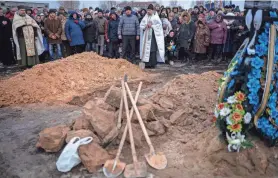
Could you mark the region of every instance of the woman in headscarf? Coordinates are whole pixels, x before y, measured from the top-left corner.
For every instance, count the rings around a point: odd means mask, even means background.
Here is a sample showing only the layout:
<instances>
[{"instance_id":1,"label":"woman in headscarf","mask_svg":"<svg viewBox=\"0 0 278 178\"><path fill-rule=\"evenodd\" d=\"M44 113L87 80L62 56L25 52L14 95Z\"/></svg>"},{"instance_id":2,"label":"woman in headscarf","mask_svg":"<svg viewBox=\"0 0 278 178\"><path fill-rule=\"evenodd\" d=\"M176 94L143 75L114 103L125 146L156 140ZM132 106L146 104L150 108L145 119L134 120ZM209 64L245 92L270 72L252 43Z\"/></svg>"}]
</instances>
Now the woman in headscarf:
<instances>
[{"instance_id":1,"label":"woman in headscarf","mask_svg":"<svg viewBox=\"0 0 278 178\"><path fill-rule=\"evenodd\" d=\"M189 49L191 42L194 36L195 30L195 26L194 22L191 21L191 17L189 13L185 11L181 16L181 17L183 20L183 22L179 29L178 34L178 38L177 42L179 47L179 59L181 60L185 60L185 58L188 62L191 57L191 53L190 55Z\"/></svg>"},{"instance_id":2,"label":"woman in headscarf","mask_svg":"<svg viewBox=\"0 0 278 178\"><path fill-rule=\"evenodd\" d=\"M142 19L143 19L147 12L146 9L142 9L139 14L140 14L139 23L141 23Z\"/></svg>"},{"instance_id":3,"label":"woman in headscarf","mask_svg":"<svg viewBox=\"0 0 278 178\"><path fill-rule=\"evenodd\" d=\"M85 41L84 41L82 29L86 28L85 27L85 25L83 21L81 20L80 19L79 15L75 12L73 12L70 16L68 21L66 22L65 27L65 33L74 53L80 53L84 51L84 47Z\"/></svg>"},{"instance_id":4,"label":"woman in headscarf","mask_svg":"<svg viewBox=\"0 0 278 178\"><path fill-rule=\"evenodd\" d=\"M195 54L195 58L196 60L200 60L206 58L205 55L207 53L207 49L210 43L210 31L205 22L201 20L198 20L196 24L196 32L194 38L193 46L193 50Z\"/></svg>"},{"instance_id":5,"label":"woman in headscarf","mask_svg":"<svg viewBox=\"0 0 278 178\"><path fill-rule=\"evenodd\" d=\"M15 63L14 57L13 55L11 37L12 39L12 25L10 20L4 16L3 10L4 9L0 8L0 58L1 58L0 62L1 62L5 65L11 65Z\"/></svg>"},{"instance_id":6,"label":"woman in headscarf","mask_svg":"<svg viewBox=\"0 0 278 178\"><path fill-rule=\"evenodd\" d=\"M222 59L221 54L223 49L223 45L226 41L227 35L227 27L225 23L223 21L223 16L222 14L218 14L213 22L212 22L207 26L210 28L211 34L211 40L210 49L209 60L214 60L216 56L216 58L217 62L221 62Z\"/></svg>"}]
</instances>

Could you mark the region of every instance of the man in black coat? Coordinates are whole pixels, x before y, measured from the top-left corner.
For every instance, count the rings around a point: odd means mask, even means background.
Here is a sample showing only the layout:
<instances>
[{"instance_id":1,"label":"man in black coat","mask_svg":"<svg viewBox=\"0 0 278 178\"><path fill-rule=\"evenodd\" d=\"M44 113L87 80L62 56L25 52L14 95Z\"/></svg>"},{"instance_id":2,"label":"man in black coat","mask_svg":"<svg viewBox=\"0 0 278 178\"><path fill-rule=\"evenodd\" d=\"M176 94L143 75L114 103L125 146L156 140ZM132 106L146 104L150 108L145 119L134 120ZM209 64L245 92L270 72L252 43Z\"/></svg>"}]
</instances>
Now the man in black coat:
<instances>
[{"instance_id":1,"label":"man in black coat","mask_svg":"<svg viewBox=\"0 0 278 178\"><path fill-rule=\"evenodd\" d=\"M89 12L87 15L86 13L84 24L85 22L85 26L86 25L83 31L83 34L86 45L86 51L93 51L97 50L95 48L97 42L98 32L98 27L96 22L94 21L93 20L92 16Z\"/></svg>"},{"instance_id":2,"label":"man in black coat","mask_svg":"<svg viewBox=\"0 0 278 178\"><path fill-rule=\"evenodd\" d=\"M110 15L110 19L107 24L105 30L105 38L107 42L109 45L109 57L112 58L118 58L119 56L118 52L119 48L118 30L119 23L119 19L116 13L114 12L113 11Z\"/></svg>"},{"instance_id":3,"label":"man in black coat","mask_svg":"<svg viewBox=\"0 0 278 178\"><path fill-rule=\"evenodd\" d=\"M15 63L12 47L12 44L11 40L12 36L12 24L10 20L4 16L3 10L4 9L0 8L0 61L5 65L11 65Z\"/></svg>"}]
</instances>

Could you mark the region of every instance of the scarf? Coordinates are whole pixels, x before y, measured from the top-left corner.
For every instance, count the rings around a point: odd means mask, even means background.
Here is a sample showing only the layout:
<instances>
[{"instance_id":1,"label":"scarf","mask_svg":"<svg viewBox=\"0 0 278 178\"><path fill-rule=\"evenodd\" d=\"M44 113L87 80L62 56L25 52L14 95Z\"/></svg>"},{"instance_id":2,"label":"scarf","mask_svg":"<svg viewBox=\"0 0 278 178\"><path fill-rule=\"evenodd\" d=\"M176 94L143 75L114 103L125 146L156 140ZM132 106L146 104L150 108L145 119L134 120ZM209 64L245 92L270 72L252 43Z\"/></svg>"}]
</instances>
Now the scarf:
<instances>
[{"instance_id":1,"label":"scarf","mask_svg":"<svg viewBox=\"0 0 278 178\"><path fill-rule=\"evenodd\" d=\"M16 29L20 27L22 27L22 29L25 41L26 49L27 56L35 56L35 39L33 26L34 27L38 29L40 28L34 19L27 15L23 16L21 16L16 13L13 20L13 31L16 32Z\"/></svg>"}]
</instances>

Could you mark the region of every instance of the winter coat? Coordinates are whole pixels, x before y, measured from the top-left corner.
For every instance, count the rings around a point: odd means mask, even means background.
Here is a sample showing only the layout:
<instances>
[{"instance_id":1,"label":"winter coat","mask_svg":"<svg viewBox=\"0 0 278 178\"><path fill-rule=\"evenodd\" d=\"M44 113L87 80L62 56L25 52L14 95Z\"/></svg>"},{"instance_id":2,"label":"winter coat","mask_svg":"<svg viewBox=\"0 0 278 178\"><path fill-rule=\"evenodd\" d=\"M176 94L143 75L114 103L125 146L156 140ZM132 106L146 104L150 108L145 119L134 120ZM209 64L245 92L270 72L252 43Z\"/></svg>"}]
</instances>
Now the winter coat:
<instances>
[{"instance_id":1,"label":"winter coat","mask_svg":"<svg viewBox=\"0 0 278 178\"><path fill-rule=\"evenodd\" d=\"M195 26L194 22L190 21L187 25L187 23L182 24L179 29L178 34L178 45L179 47L183 47L187 49L189 48L190 44L188 41L193 39L195 31Z\"/></svg>"},{"instance_id":2,"label":"winter coat","mask_svg":"<svg viewBox=\"0 0 278 178\"><path fill-rule=\"evenodd\" d=\"M208 24L210 23L213 22L216 17L216 16L217 15L213 16L208 15L206 18L207 25Z\"/></svg>"},{"instance_id":3,"label":"winter coat","mask_svg":"<svg viewBox=\"0 0 278 178\"><path fill-rule=\"evenodd\" d=\"M85 22L85 27L83 31L83 34L85 42L93 43L93 42L95 43L97 39L98 35L98 25L95 20L94 22L93 19L87 20L89 19L85 19L84 24Z\"/></svg>"},{"instance_id":4,"label":"winter coat","mask_svg":"<svg viewBox=\"0 0 278 178\"><path fill-rule=\"evenodd\" d=\"M62 30L61 37L62 41L66 41L67 39L65 32L65 25L67 21L66 17L63 17L63 19L61 19L62 26Z\"/></svg>"},{"instance_id":5,"label":"winter coat","mask_svg":"<svg viewBox=\"0 0 278 178\"><path fill-rule=\"evenodd\" d=\"M191 20L194 22L196 22L198 19L199 14L197 14L193 12L192 12L191 16Z\"/></svg>"},{"instance_id":6,"label":"winter coat","mask_svg":"<svg viewBox=\"0 0 278 178\"><path fill-rule=\"evenodd\" d=\"M70 46L83 45L86 43L84 41L82 29L86 28L84 22L79 19L79 15L76 20L79 22L75 23L73 18L72 15L74 14L71 14L68 21L66 22L65 27L65 31L67 38L70 42Z\"/></svg>"},{"instance_id":7,"label":"winter coat","mask_svg":"<svg viewBox=\"0 0 278 178\"><path fill-rule=\"evenodd\" d=\"M178 27L178 22L177 18L174 17L172 21L170 21L171 25L173 30L176 31Z\"/></svg>"},{"instance_id":8,"label":"winter coat","mask_svg":"<svg viewBox=\"0 0 278 178\"><path fill-rule=\"evenodd\" d=\"M44 23L44 28L45 34L48 39L48 43L51 44L61 44L62 40L61 41L62 25L61 20L57 17L53 19L50 19L50 17L46 19ZM56 39L53 39L49 37L52 35L54 34L56 37Z\"/></svg>"},{"instance_id":9,"label":"winter coat","mask_svg":"<svg viewBox=\"0 0 278 178\"><path fill-rule=\"evenodd\" d=\"M249 32L249 31L245 25L245 21L239 21L235 22L238 23L238 24L235 36L233 39L233 42L236 43L242 44ZM242 31L241 29L240 31L239 26L241 26L245 27Z\"/></svg>"},{"instance_id":10,"label":"winter coat","mask_svg":"<svg viewBox=\"0 0 278 178\"><path fill-rule=\"evenodd\" d=\"M135 15L131 15L127 16L128 15L123 15L120 20L118 28L118 35L120 36L124 35L123 36L127 35L132 36L140 36L140 25L138 19Z\"/></svg>"},{"instance_id":11,"label":"winter coat","mask_svg":"<svg viewBox=\"0 0 278 178\"><path fill-rule=\"evenodd\" d=\"M139 25L146 14L147 14L146 9L142 9L139 15L140 15L139 20ZM145 14L142 13L142 11L145 11Z\"/></svg>"},{"instance_id":12,"label":"winter coat","mask_svg":"<svg viewBox=\"0 0 278 178\"><path fill-rule=\"evenodd\" d=\"M117 16L116 20L110 19L108 23L107 22L107 26L105 32L105 38L106 40L110 39L108 40L113 41L115 42L118 41L118 29L119 23L119 19Z\"/></svg>"},{"instance_id":13,"label":"winter coat","mask_svg":"<svg viewBox=\"0 0 278 178\"><path fill-rule=\"evenodd\" d=\"M100 35L104 35L105 33L105 24L107 23L107 19L103 17L102 18L98 17L96 17L94 21L97 23L98 30L98 34Z\"/></svg>"},{"instance_id":14,"label":"winter coat","mask_svg":"<svg viewBox=\"0 0 278 178\"><path fill-rule=\"evenodd\" d=\"M164 37L166 37L172 29L172 25L171 24L167 18L161 18L162 25L163 29Z\"/></svg>"},{"instance_id":15,"label":"winter coat","mask_svg":"<svg viewBox=\"0 0 278 178\"><path fill-rule=\"evenodd\" d=\"M42 21L40 22L36 21L39 26L41 29L41 30L43 37L45 32L44 31L44 22Z\"/></svg>"},{"instance_id":16,"label":"winter coat","mask_svg":"<svg viewBox=\"0 0 278 178\"><path fill-rule=\"evenodd\" d=\"M227 28L227 36L226 41L224 45L223 52L232 52L233 50L233 45L236 34L239 29L240 23L239 25L239 21L235 20L224 20L225 24L226 22Z\"/></svg>"},{"instance_id":17,"label":"winter coat","mask_svg":"<svg viewBox=\"0 0 278 178\"><path fill-rule=\"evenodd\" d=\"M176 50L175 46L176 48L176 37L174 36L175 37L170 37L169 35L165 37L165 43L166 51L172 51L172 52ZM173 42L173 46L169 43Z\"/></svg>"},{"instance_id":18,"label":"winter coat","mask_svg":"<svg viewBox=\"0 0 278 178\"><path fill-rule=\"evenodd\" d=\"M206 24L203 28L200 28L198 25L196 29L193 45L193 48L194 52L199 54L203 54L207 52L207 47L209 46L210 42L210 31Z\"/></svg>"},{"instance_id":19,"label":"winter coat","mask_svg":"<svg viewBox=\"0 0 278 178\"><path fill-rule=\"evenodd\" d=\"M211 44L224 44L226 42L227 34L227 29L226 25L223 21L217 22L214 19L214 21L208 24L208 26L211 32Z\"/></svg>"}]
</instances>

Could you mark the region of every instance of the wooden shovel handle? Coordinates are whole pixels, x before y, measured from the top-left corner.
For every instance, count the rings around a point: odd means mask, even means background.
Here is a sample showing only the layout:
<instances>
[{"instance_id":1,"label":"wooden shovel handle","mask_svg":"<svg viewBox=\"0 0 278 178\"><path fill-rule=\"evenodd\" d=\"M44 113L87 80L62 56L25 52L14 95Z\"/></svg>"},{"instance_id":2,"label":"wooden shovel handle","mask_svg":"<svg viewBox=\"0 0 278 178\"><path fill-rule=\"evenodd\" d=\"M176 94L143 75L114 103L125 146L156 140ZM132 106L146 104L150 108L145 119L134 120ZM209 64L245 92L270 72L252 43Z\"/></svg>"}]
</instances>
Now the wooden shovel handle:
<instances>
[{"instance_id":1,"label":"wooden shovel handle","mask_svg":"<svg viewBox=\"0 0 278 178\"><path fill-rule=\"evenodd\" d=\"M118 161L123 147L124 143L125 142L128 128L128 124L126 124L122 137L120 143L117 154L115 160L116 161ZM141 81L138 87L137 92L135 96L135 102L137 102L139 97L139 95L141 91L142 86L142 82ZM130 111L130 118L132 118L134 111L133 107ZM124 102L124 98L122 101Z\"/></svg>"},{"instance_id":2,"label":"wooden shovel handle","mask_svg":"<svg viewBox=\"0 0 278 178\"><path fill-rule=\"evenodd\" d=\"M153 154L155 153L155 151L150 139L150 138L148 134L142 118L138 109L132 95L128 85L125 81L125 87L129 96L134 109L140 124L144 134L146 140L150 148L150 153Z\"/></svg>"},{"instance_id":3,"label":"wooden shovel handle","mask_svg":"<svg viewBox=\"0 0 278 178\"><path fill-rule=\"evenodd\" d=\"M123 105L123 95L121 98L119 112L117 126L118 129L122 128L121 127L121 121L122 117Z\"/></svg>"},{"instance_id":4,"label":"wooden shovel handle","mask_svg":"<svg viewBox=\"0 0 278 178\"><path fill-rule=\"evenodd\" d=\"M129 132L130 142L132 153L133 163L138 162L137 156L136 152L135 147L133 136L132 128L131 123L131 119L130 117L128 104L126 90L124 85L124 81L122 81L123 94L124 98L124 104L126 112L127 122Z\"/></svg>"}]
</instances>

